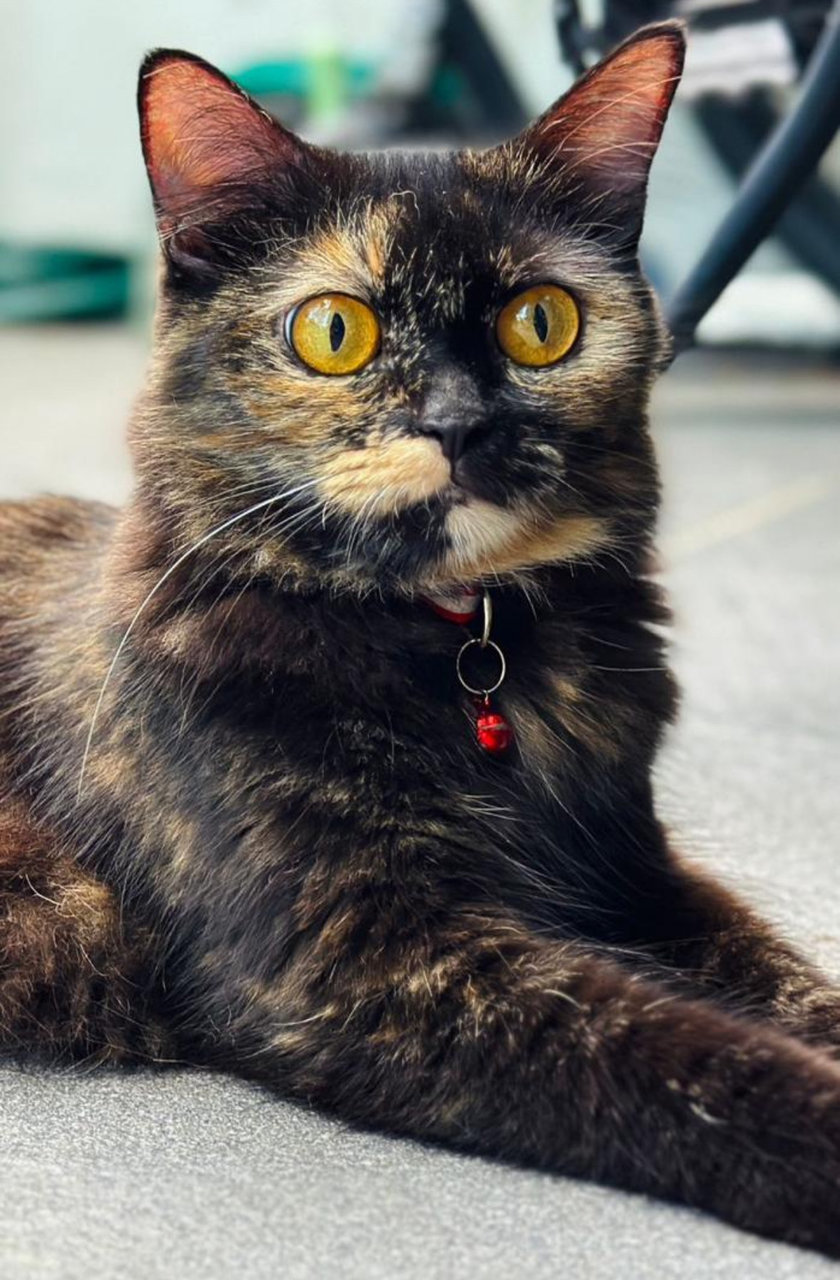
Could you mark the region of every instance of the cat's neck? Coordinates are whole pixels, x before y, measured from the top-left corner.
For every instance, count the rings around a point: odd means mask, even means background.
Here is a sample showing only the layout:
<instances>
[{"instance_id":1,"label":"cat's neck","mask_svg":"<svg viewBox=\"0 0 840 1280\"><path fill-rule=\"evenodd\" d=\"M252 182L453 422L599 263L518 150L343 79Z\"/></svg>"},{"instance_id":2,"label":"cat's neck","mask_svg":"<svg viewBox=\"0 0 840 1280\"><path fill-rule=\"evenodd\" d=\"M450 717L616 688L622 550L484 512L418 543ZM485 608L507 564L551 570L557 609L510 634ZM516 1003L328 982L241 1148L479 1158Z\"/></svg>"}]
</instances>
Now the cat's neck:
<instances>
[{"instance_id":1,"label":"cat's neck","mask_svg":"<svg viewBox=\"0 0 840 1280\"><path fill-rule=\"evenodd\" d=\"M625 621L657 622L663 619L658 597L639 568L609 560L604 564L548 564L500 579L436 581L411 585L356 580L345 574L314 573L289 556L279 573L276 561L267 572L247 541L218 550L212 538L187 537L155 517L154 509L143 496L128 506L115 532L105 572L105 620L109 626L132 627L134 643L157 661L208 671L298 669L303 665L333 671L336 664L361 663L363 671L370 658L399 665L407 655L451 654L454 637L482 631L478 605L482 590L491 593L496 626L512 642L527 649L529 635L548 625L569 631L613 628Z\"/></svg>"}]
</instances>

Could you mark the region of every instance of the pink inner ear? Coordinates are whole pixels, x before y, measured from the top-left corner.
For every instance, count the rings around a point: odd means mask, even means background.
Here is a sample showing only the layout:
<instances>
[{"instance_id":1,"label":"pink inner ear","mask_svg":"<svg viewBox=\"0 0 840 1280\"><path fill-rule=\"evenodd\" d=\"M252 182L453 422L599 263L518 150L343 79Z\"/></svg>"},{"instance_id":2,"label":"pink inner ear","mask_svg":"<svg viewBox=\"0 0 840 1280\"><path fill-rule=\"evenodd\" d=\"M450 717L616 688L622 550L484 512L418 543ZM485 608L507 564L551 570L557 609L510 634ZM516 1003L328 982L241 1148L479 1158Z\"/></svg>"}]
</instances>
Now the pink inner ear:
<instances>
[{"instance_id":1,"label":"pink inner ear","mask_svg":"<svg viewBox=\"0 0 840 1280\"><path fill-rule=\"evenodd\" d=\"M242 182L295 159L298 143L235 86L207 66L175 56L158 62L144 75L142 91L142 131L148 169L155 195L162 212L175 216L212 189Z\"/></svg>"},{"instance_id":2,"label":"pink inner ear","mask_svg":"<svg viewBox=\"0 0 840 1280\"><path fill-rule=\"evenodd\" d=\"M635 38L588 74L535 125L529 135L530 144L546 158L601 174L618 191L635 188L645 180L682 69L683 41L678 31L672 30L660 34Z\"/></svg>"}]
</instances>

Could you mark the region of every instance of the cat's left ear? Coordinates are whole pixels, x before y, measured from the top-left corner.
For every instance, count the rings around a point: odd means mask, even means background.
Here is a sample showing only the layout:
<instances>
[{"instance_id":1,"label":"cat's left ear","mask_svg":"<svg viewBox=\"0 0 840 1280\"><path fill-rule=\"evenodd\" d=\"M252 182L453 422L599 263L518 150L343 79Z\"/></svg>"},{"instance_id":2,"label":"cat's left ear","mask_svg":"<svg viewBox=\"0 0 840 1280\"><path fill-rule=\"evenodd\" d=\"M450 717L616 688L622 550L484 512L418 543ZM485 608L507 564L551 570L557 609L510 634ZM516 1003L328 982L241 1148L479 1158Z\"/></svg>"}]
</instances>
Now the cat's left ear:
<instances>
[{"instance_id":1,"label":"cat's left ear","mask_svg":"<svg viewBox=\"0 0 840 1280\"><path fill-rule=\"evenodd\" d=\"M555 171L571 201L578 190L595 218L603 207L607 224L617 208L622 220L621 238L626 247L634 247L640 236L648 174L682 70L685 52L685 39L681 23L665 22L641 29L585 74L557 103L508 146L529 151L553 175Z\"/></svg>"},{"instance_id":2,"label":"cat's left ear","mask_svg":"<svg viewBox=\"0 0 840 1280\"><path fill-rule=\"evenodd\" d=\"M312 149L277 122L222 72L194 55L179 50L158 50L147 56L141 68L138 91L141 138L163 248L170 261L183 270L208 268L214 259L214 245L204 228L217 224L271 192L280 193L306 165L306 156Z\"/></svg>"}]
</instances>

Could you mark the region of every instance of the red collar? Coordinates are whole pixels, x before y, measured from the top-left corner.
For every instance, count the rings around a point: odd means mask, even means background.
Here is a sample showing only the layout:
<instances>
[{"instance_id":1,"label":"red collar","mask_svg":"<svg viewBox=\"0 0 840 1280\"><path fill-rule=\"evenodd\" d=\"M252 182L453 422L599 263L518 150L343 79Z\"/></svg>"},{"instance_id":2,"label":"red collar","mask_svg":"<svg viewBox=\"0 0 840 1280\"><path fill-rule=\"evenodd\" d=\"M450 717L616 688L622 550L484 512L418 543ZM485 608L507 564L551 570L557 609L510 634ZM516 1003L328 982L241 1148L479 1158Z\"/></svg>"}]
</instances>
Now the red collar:
<instances>
[{"instance_id":1,"label":"red collar","mask_svg":"<svg viewBox=\"0 0 840 1280\"><path fill-rule=\"evenodd\" d=\"M453 623L464 625L474 620L478 612L481 596L480 590L463 586L456 586L445 592L424 594L421 599L442 618Z\"/></svg>"}]
</instances>

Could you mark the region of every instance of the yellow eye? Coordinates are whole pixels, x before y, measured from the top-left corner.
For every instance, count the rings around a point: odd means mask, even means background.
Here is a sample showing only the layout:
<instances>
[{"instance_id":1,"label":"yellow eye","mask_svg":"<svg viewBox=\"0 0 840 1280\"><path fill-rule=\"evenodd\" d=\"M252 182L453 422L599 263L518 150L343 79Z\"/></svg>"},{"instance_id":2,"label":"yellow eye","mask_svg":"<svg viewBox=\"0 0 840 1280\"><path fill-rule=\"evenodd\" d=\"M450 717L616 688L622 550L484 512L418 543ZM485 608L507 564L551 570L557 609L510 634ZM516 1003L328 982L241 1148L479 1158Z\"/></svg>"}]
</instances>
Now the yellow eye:
<instances>
[{"instance_id":1,"label":"yellow eye","mask_svg":"<svg viewBox=\"0 0 840 1280\"><path fill-rule=\"evenodd\" d=\"M288 335L295 352L306 365L322 374L343 375L357 372L371 361L380 349L381 333L379 321L372 309L357 299L347 295L337 293L316 296L300 304L292 314Z\"/></svg>"},{"instance_id":2,"label":"yellow eye","mask_svg":"<svg viewBox=\"0 0 840 1280\"><path fill-rule=\"evenodd\" d=\"M552 365L564 357L574 345L580 329L580 313L574 298L563 288L548 283L530 288L517 295L502 308L496 320L496 336L502 351L517 364L535 367Z\"/></svg>"}]
</instances>

